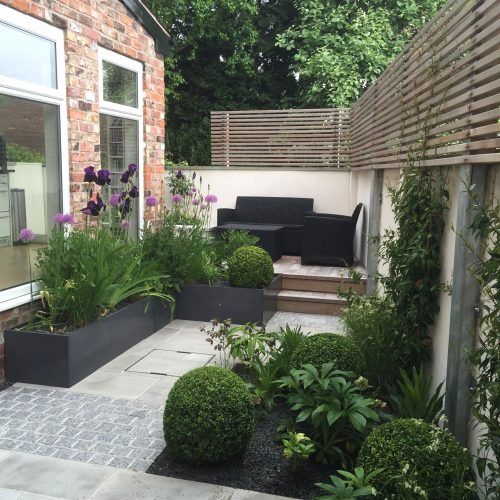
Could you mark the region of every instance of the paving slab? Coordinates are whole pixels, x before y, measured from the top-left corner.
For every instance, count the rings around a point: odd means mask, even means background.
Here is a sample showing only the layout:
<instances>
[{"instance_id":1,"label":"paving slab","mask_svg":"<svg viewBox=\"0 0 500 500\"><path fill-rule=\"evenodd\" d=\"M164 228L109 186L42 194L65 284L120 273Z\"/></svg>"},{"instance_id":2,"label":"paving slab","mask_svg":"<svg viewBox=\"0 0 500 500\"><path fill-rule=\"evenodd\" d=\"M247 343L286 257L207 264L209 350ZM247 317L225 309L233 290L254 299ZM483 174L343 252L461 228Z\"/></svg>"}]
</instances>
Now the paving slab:
<instances>
[{"instance_id":1,"label":"paving slab","mask_svg":"<svg viewBox=\"0 0 500 500\"><path fill-rule=\"evenodd\" d=\"M139 373L129 373L125 372L117 373L108 372L101 369L95 372L78 383L70 389L73 391L110 396L111 397L135 399L153 384L156 381Z\"/></svg>"},{"instance_id":2,"label":"paving slab","mask_svg":"<svg viewBox=\"0 0 500 500\"><path fill-rule=\"evenodd\" d=\"M344 333L344 327L340 317L336 316L297 313L278 311L269 321L267 324L267 331L277 330L281 327L285 327L287 324L292 327L301 326L303 332L309 332L314 334L319 333Z\"/></svg>"},{"instance_id":3,"label":"paving slab","mask_svg":"<svg viewBox=\"0 0 500 500\"><path fill-rule=\"evenodd\" d=\"M113 474L114 469L97 467L92 465L20 453L12 453L0 460L0 488L72 500L83 500L89 498L96 489L96 485L100 485Z\"/></svg>"}]
</instances>

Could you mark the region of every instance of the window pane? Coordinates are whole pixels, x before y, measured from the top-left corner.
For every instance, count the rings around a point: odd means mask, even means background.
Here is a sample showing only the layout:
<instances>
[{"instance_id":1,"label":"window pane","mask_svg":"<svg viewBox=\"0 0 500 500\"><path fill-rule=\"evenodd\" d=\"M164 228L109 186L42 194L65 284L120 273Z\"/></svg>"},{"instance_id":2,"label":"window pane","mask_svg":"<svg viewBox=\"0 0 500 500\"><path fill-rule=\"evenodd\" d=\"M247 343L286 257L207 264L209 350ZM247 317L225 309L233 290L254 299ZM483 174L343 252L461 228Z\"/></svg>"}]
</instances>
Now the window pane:
<instances>
[{"instance_id":1,"label":"window pane","mask_svg":"<svg viewBox=\"0 0 500 500\"><path fill-rule=\"evenodd\" d=\"M105 101L138 108L138 80L136 72L118 66L107 61L103 61L103 96Z\"/></svg>"},{"instance_id":2,"label":"window pane","mask_svg":"<svg viewBox=\"0 0 500 500\"><path fill-rule=\"evenodd\" d=\"M100 114L100 147L101 167L110 170L112 181L110 187L112 193L121 194L125 186L120 180L122 173L127 169L129 164L133 163L138 164L138 123L137 121ZM130 234L137 238L138 232L138 200L135 200L132 216L130 219L131 225ZM134 178L134 184L138 187L138 179L137 174Z\"/></svg>"},{"instance_id":3,"label":"window pane","mask_svg":"<svg viewBox=\"0 0 500 500\"><path fill-rule=\"evenodd\" d=\"M0 75L14 78L36 84L53 88L57 88L56 69L56 48L54 42L0 22Z\"/></svg>"},{"instance_id":4,"label":"window pane","mask_svg":"<svg viewBox=\"0 0 500 500\"><path fill-rule=\"evenodd\" d=\"M33 258L37 248L46 244L53 224L52 219L55 214L60 211L61 201L60 182L59 111L57 106L45 104L0 94L0 290L29 282L30 274L28 263L28 246L19 241L19 233L22 228L29 228L34 232L35 238L29 246Z\"/></svg>"}]
</instances>

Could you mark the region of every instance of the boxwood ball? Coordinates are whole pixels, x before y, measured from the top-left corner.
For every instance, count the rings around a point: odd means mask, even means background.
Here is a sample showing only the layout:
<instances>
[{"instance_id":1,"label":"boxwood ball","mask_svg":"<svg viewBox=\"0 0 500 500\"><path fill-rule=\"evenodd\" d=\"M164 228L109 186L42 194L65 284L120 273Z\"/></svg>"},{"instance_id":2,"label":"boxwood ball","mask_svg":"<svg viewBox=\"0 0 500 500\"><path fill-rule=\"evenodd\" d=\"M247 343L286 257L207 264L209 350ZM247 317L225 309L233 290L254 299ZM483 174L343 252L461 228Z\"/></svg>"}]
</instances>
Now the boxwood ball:
<instances>
[{"instance_id":1,"label":"boxwood ball","mask_svg":"<svg viewBox=\"0 0 500 500\"><path fill-rule=\"evenodd\" d=\"M268 253L261 248L253 246L240 247L235 251L228 261L228 275L231 285L236 287L255 288L262 288L266 287L272 282L274 275L274 271L272 259Z\"/></svg>"},{"instance_id":2,"label":"boxwood ball","mask_svg":"<svg viewBox=\"0 0 500 500\"><path fill-rule=\"evenodd\" d=\"M364 366L361 353L358 346L351 338L332 333L321 333L323 334L312 335L306 338L295 350L291 359L291 367L298 368L304 364L311 364L319 369L323 364L332 362L335 370L352 371L358 374L362 374Z\"/></svg>"},{"instance_id":3,"label":"boxwood ball","mask_svg":"<svg viewBox=\"0 0 500 500\"><path fill-rule=\"evenodd\" d=\"M229 369L212 366L195 369L180 377L174 385L165 404L164 419L164 432L167 453L172 456L191 463L215 463L227 460L244 452L255 429L255 408L249 392L244 381Z\"/></svg>"}]
</instances>

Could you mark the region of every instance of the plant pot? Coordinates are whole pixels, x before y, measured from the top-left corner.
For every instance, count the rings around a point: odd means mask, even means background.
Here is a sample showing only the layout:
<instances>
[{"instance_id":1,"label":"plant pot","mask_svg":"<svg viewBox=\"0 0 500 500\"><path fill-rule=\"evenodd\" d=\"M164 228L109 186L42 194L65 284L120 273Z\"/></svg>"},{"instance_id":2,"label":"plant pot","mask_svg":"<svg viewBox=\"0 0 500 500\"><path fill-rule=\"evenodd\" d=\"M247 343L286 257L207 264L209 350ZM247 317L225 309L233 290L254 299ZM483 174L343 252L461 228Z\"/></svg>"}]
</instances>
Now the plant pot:
<instances>
[{"instance_id":1,"label":"plant pot","mask_svg":"<svg viewBox=\"0 0 500 500\"><path fill-rule=\"evenodd\" d=\"M170 322L170 310L169 305L154 297L140 299L111 314L72 332L62 334L38 331L21 331L17 329L6 330L4 334L5 346L5 377L11 382L22 382L63 387L70 387Z\"/></svg>"},{"instance_id":2,"label":"plant pot","mask_svg":"<svg viewBox=\"0 0 500 500\"><path fill-rule=\"evenodd\" d=\"M227 286L211 286L203 284L186 284L176 298L175 318L199 321L209 321L215 318L222 320L230 317L233 323L242 324L249 322L263 323L268 321L275 313L277 309L277 297L281 287L281 277L279 274L267 288L260 289L242 288Z\"/></svg>"}]
</instances>

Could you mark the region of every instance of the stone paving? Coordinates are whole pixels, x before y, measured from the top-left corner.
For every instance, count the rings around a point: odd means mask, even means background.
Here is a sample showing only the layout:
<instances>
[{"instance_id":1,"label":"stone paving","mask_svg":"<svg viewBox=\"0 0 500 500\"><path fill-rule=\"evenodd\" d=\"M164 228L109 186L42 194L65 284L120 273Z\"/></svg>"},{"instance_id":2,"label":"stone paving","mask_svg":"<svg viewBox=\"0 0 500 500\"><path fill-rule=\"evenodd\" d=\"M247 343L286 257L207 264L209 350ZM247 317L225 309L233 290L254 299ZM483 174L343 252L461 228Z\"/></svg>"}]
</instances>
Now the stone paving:
<instances>
[{"instance_id":1,"label":"stone paving","mask_svg":"<svg viewBox=\"0 0 500 500\"><path fill-rule=\"evenodd\" d=\"M76 393L58 389L38 389L14 385L0 393L0 448L4 449L89 463L141 471L145 471L165 446L162 429L163 405L139 400L116 399L97 395Z\"/></svg>"}]
</instances>

